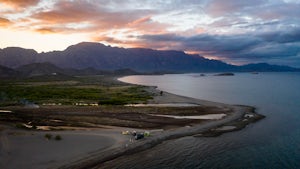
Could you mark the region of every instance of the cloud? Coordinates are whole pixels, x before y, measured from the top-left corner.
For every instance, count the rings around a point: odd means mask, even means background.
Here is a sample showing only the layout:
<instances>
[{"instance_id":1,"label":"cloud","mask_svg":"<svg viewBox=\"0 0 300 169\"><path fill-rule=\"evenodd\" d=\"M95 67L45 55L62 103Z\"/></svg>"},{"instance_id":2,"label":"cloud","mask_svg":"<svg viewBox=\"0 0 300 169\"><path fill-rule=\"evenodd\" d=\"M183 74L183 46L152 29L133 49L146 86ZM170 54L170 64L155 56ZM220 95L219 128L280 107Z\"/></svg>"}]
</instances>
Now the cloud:
<instances>
[{"instance_id":1,"label":"cloud","mask_svg":"<svg viewBox=\"0 0 300 169\"><path fill-rule=\"evenodd\" d=\"M175 34L159 34L155 35L143 35L139 37L140 39L153 42L168 42L177 41L181 41L186 39L185 37L179 36Z\"/></svg>"},{"instance_id":2,"label":"cloud","mask_svg":"<svg viewBox=\"0 0 300 169\"><path fill-rule=\"evenodd\" d=\"M54 24L59 23L66 23L79 22L81 21L93 19L100 16L101 18L101 14L102 12L96 7L98 6L93 4L86 2L88 1L79 1L77 0L73 1L69 1L64 0L56 2L53 7L49 10L42 11L38 11L30 17L41 21L44 23Z\"/></svg>"},{"instance_id":3,"label":"cloud","mask_svg":"<svg viewBox=\"0 0 300 169\"><path fill-rule=\"evenodd\" d=\"M292 28L284 31L266 32L259 35L260 36L266 41L270 42L279 43L287 43L300 42L300 28Z\"/></svg>"},{"instance_id":4,"label":"cloud","mask_svg":"<svg viewBox=\"0 0 300 169\"><path fill-rule=\"evenodd\" d=\"M9 5L16 7L23 7L32 6L38 4L40 0L0 0L0 4L1 3Z\"/></svg>"},{"instance_id":5,"label":"cloud","mask_svg":"<svg viewBox=\"0 0 300 169\"><path fill-rule=\"evenodd\" d=\"M45 27L43 28L41 28L35 29L35 31L40 33L45 34L57 33L59 31L53 28Z\"/></svg>"},{"instance_id":6,"label":"cloud","mask_svg":"<svg viewBox=\"0 0 300 169\"><path fill-rule=\"evenodd\" d=\"M81 39L86 42L90 40L117 46L180 50L202 54L208 57L221 58L228 62L267 61L278 61L281 57L287 64L299 58L300 20L300 4L298 0L254 0L248 1L226 0L174 0L170 1L136 0L123 1L119 0L47 0L0 0L0 26L16 31L26 31L32 33L66 36L80 36L91 39Z\"/></svg>"},{"instance_id":7,"label":"cloud","mask_svg":"<svg viewBox=\"0 0 300 169\"><path fill-rule=\"evenodd\" d=\"M145 35L138 37L141 41L141 43L148 44L158 44L168 46L168 44L172 44L171 46L181 50L196 52L203 55L208 57L213 56L221 58L226 61L235 63L236 62L245 62L243 63L271 60L276 60L276 58L280 58L286 61L290 58L295 57L300 55L300 27L295 29L277 31L261 33L258 33L231 35L201 34L187 37L175 34L147 35Z\"/></svg>"},{"instance_id":8,"label":"cloud","mask_svg":"<svg viewBox=\"0 0 300 169\"><path fill-rule=\"evenodd\" d=\"M186 50L199 51L213 54L218 53L226 53L230 52L235 51L235 52L244 50L248 48L250 48L258 44L261 41L257 38L246 38L247 35L236 35L232 36L228 35L219 35L201 34L188 37L186 37L174 34L164 34L160 35L144 35L139 38L145 41L151 41L152 43L161 42L169 43L170 42L180 42L181 44L181 49Z\"/></svg>"},{"instance_id":9,"label":"cloud","mask_svg":"<svg viewBox=\"0 0 300 169\"><path fill-rule=\"evenodd\" d=\"M212 18L213 22L205 26L207 31L211 33L223 33L236 34L253 32L257 31L264 32L262 31L278 30L283 29L283 27L287 28L300 26L300 5L299 1L290 1L274 0L276 1L262 0L244 1L226 0L222 1L216 0L209 0L204 7L205 13Z\"/></svg>"},{"instance_id":10,"label":"cloud","mask_svg":"<svg viewBox=\"0 0 300 169\"><path fill-rule=\"evenodd\" d=\"M5 18L1 18L0 16L0 26L2 27L6 27L12 24L13 23L9 20Z\"/></svg>"},{"instance_id":11,"label":"cloud","mask_svg":"<svg viewBox=\"0 0 300 169\"><path fill-rule=\"evenodd\" d=\"M99 1L78 0L70 1L63 0L57 2L51 10L41 11L34 13L31 17L40 21L40 24L64 24L73 23L88 22L93 25L94 29L104 29L121 28L130 23L133 25L138 23L145 22L147 18L138 19L142 16L150 12L146 10L136 10L123 12L121 11L114 11L104 7Z\"/></svg>"},{"instance_id":12,"label":"cloud","mask_svg":"<svg viewBox=\"0 0 300 169\"><path fill-rule=\"evenodd\" d=\"M266 0L257 0L245 1L227 0L211 0L207 5L205 8L205 11L210 15L215 16L234 15L241 15L239 14L247 11L247 9L259 6L263 6L262 5L268 1Z\"/></svg>"},{"instance_id":13,"label":"cloud","mask_svg":"<svg viewBox=\"0 0 300 169\"><path fill-rule=\"evenodd\" d=\"M249 11L249 15L250 13L253 17L254 16L261 18L265 20L278 19L287 19L289 20L293 18L299 19L300 12L299 7L300 9L300 4L294 3L273 3L275 4L270 3L263 6L258 6L256 10L254 9L251 11Z\"/></svg>"},{"instance_id":14,"label":"cloud","mask_svg":"<svg viewBox=\"0 0 300 169\"><path fill-rule=\"evenodd\" d=\"M134 26L145 23L153 21L151 20L151 16L147 16L136 20L134 20L134 21L129 23L128 25L130 26Z\"/></svg>"},{"instance_id":15,"label":"cloud","mask_svg":"<svg viewBox=\"0 0 300 169\"><path fill-rule=\"evenodd\" d=\"M93 37L93 41L98 41L96 42L103 41L113 44L120 44L125 43L120 40L117 40L116 38L105 36L99 36L97 37Z\"/></svg>"},{"instance_id":16,"label":"cloud","mask_svg":"<svg viewBox=\"0 0 300 169\"><path fill-rule=\"evenodd\" d=\"M29 6L33 6L38 4L41 1L39 0L0 0L0 3L4 4L17 9L21 8L25 8Z\"/></svg>"},{"instance_id":17,"label":"cloud","mask_svg":"<svg viewBox=\"0 0 300 169\"><path fill-rule=\"evenodd\" d=\"M157 22L152 20L151 14L155 13L153 10L147 9L142 10L138 9L130 9L126 10L123 8L117 8L118 10L109 6L111 5L110 1L104 1L103 3L99 3L99 1L87 0L76 0L72 1L64 0L55 2L51 8L47 9L38 10L31 14L30 18L34 21L31 25L31 29L36 32L44 34L74 34L81 33L90 34L91 39L92 41L112 43L123 42L118 45L124 44L126 46L129 45L124 43L133 40L129 38L124 40L124 38L120 39L120 34L121 33L121 37L147 33L163 33L168 25L166 24ZM119 36L119 37L111 37L113 36ZM125 32L122 30L128 30ZM136 46L131 43L132 46Z\"/></svg>"},{"instance_id":18,"label":"cloud","mask_svg":"<svg viewBox=\"0 0 300 169\"><path fill-rule=\"evenodd\" d=\"M260 58L266 58L264 59L273 58L282 58L282 59L287 57L296 56L299 54L300 50L300 43L296 44L268 44L260 46L257 46L257 47L243 53L242 53L244 58L247 58L255 60L255 59Z\"/></svg>"}]
</instances>

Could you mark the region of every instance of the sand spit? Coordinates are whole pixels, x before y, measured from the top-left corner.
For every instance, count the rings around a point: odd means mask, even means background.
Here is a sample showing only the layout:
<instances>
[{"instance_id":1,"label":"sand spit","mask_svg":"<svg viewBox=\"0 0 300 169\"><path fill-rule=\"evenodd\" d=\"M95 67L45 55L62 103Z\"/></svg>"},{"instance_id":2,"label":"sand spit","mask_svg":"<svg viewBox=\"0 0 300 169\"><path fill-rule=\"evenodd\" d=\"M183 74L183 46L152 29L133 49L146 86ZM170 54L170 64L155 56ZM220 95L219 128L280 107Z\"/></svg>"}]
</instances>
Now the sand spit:
<instances>
[{"instance_id":1,"label":"sand spit","mask_svg":"<svg viewBox=\"0 0 300 169\"><path fill-rule=\"evenodd\" d=\"M168 117L178 119L198 119L213 120L217 120L221 119L227 115L225 114L221 113L223 114L210 114L206 115L192 116L183 116L167 115L158 115L150 114L152 115L162 117Z\"/></svg>"},{"instance_id":2,"label":"sand spit","mask_svg":"<svg viewBox=\"0 0 300 169\"><path fill-rule=\"evenodd\" d=\"M230 105L191 98L176 95L166 92L161 92L150 86L147 90L155 96L148 104L175 105L189 105L198 106L197 109L203 107L216 108L217 112L210 114L221 114L226 111L226 115L218 119L212 119L206 120L186 126L182 125L171 128L152 128L150 136L140 140L133 140L132 135L122 135L121 131L131 131L144 132L143 128L135 128L100 125L89 127L86 124L82 126L64 126L67 128L61 127L62 119L53 118L49 118L47 122L51 122L52 128L57 124L60 129L66 129L63 131L50 131L22 130L7 126L4 124L0 124L0 168L14 169L15 168L32 169L45 168L74 169L101 168L104 163L122 156L139 152L155 146L165 141L187 136L204 137L218 136L223 133L238 130L264 117L256 113L254 107ZM86 116L99 113L99 108L94 107L90 109L74 107L69 108L61 108L57 109L64 115L70 111L71 118L79 114L81 119ZM127 118L138 120L142 119L151 120L159 117L147 115L151 113L143 114L122 113ZM13 110L11 114L5 110L2 114L4 118L9 116L12 121L16 117L13 115L22 115ZM194 114L178 114L180 107L173 107L173 115L187 116ZM171 121L173 118L163 117L158 118L164 121ZM48 140L45 136L47 134L52 134L52 139ZM54 140L56 135L61 135L61 140ZM43 109L43 120L46 114L47 109ZM35 116L39 115L38 110L34 109ZM50 126L35 126L47 129ZM107 113L105 115L119 115L121 114ZM159 112L154 115L164 115ZM183 119L174 119L178 121ZM84 115L80 114L84 111ZM51 107L51 110L55 109Z\"/></svg>"},{"instance_id":3,"label":"sand spit","mask_svg":"<svg viewBox=\"0 0 300 169\"><path fill-rule=\"evenodd\" d=\"M198 104L184 103L165 103L161 104L129 104L124 106L133 107L192 107L199 106Z\"/></svg>"},{"instance_id":4,"label":"sand spit","mask_svg":"<svg viewBox=\"0 0 300 169\"><path fill-rule=\"evenodd\" d=\"M195 135L200 136L216 136L226 132L237 130L243 128L250 123L254 122L264 117L255 113L255 109L253 107L243 106L229 105L221 103L217 103L175 95L170 93L164 92L162 96L158 94L149 102L152 104L186 103L195 104L206 106L216 106L225 110L232 110L232 112L223 118L218 120L212 120L198 125L182 127L175 129L159 132L152 136L141 140L136 141L131 144L122 145L117 147L107 149L103 151L95 152L79 160L74 161L61 166L59 169L73 169L96 168L100 168L104 162L112 160L121 156L127 155L139 152L148 149L157 145L165 141L187 136L191 136ZM154 93L160 93L152 87L148 90ZM245 118L245 114L249 114L253 115L252 117L246 116ZM221 127L225 125L232 126L230 127Z\"/></svg>"}]
</instances>

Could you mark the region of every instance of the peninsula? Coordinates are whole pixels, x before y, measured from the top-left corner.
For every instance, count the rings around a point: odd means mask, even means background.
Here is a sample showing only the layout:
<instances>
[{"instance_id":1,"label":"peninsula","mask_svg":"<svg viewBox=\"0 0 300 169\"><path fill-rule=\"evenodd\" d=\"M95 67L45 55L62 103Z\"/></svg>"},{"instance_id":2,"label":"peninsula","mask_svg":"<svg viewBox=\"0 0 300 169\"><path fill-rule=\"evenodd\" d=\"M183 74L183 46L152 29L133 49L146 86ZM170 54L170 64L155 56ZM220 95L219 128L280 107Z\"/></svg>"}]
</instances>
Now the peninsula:
<instances>
[{"instance_id":1,"label":"peninsula","mask_svg":"<svg viewBox=\"0 0 300 169\"><path fill-rule=\"evenodd\" d=\"M39 90L43 89L53 95L53 99L43 99L43 93L22 93L29 98L35 98L35 102L29 100L14 105L13 99L9 96L2 103L0 114L1 128L1 165L5 165L9 168L60 168L103 168L105 163L118 157L142 151L157 145L165 141L187 136L204 137L217 136L226 132L239 130L264 117L256 113L253 107L237 105L230 105L191 98L175 95L164 91L160 91L153 87L133 85L117 81L115 76L87 76L66 80L52 79L47 81L38 79L21 81L8 81L1 84L3 88L10 83L17 87L13 89L6 88L9 95L17 90L22 91L23 87L28 91ZM137 133L150 133L142 139L134 140L133 131ZM13 163L11 159L18 160L18 163ZM31 152L29 157L27 152Z\"/></svg>"}]
</instances>

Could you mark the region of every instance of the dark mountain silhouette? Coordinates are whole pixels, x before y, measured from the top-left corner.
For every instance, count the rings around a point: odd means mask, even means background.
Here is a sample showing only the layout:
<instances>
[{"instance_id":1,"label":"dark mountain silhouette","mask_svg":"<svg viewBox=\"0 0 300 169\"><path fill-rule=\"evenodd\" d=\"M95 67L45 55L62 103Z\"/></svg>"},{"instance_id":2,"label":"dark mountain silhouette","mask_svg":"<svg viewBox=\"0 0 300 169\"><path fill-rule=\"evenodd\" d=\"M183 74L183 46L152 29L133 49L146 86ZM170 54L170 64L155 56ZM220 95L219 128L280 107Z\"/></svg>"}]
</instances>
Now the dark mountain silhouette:
<instances>
[{"instance_id":1,"label":"dark mountain silhouette","mask_svg":"<svg viewBox=\"0 0 300 169\"><path fill-rule=\"evenodd\" d=\"M111 72L103 70L98 70L94 68L90 67L88 68L80 69L76 69L70 68L64 69L64 74L70 75L73 76L77 76L81 75L79 76L86 75L98 75L111 74Z\"/></svg>"},{"instance_id":2,"label":"dark mountain silhouette","mask_svg":"<svg viewBox=\"0 0 300 169\"><path fill-rule=\"evenodd\" d=\"M39 69L38 71L32 69L37 69L33 65L29 66L32 70L30 74L47 73L60 73L60 69L63 69L63 74L70 74L74 75L82 73L83 75L92 74L100 74L107 73L106 71L122 70L131 69L135 73L140 72L144 73L155 72L172 72L176 73L195 72L220 72L243 71L299 71L299 69L283 66L270 65L265 63L259 64L251 64L243 66L235 66L216 60L210 60L198 55L193 55L187 54L181 51L176 51L172 50L168 51L163 51L141 48L128 48L130 49L106 46L99 43L84 42L70 46L65 51L56 51L44 53L38 53L33 50L29 49L15 48L17 47L0 49L0 65L13 68L32 63L42 63L46 62L54 64L56 68L49 65ZM26 72L19 67L17 70L24 72ZM107 70L105 71L98 71L100 70Z\"/></svg>"},{"instance_id":3,"label":"dark mountain silhouette","mask_svg":"<svg viewBox=\"0 0 300 169\"><path fill-rule=\"evenodd\" d=\"M30 64L24 65L17 68L15 69L19 72L24 76L30 77L31 76L35 76L50 75L65 74L65 70L62 70L64 69L58 67L53 64L49 63L32 63Z\"/></svg>"},{"instance_id":4,"label":"dark mountain silhouette","mask_svg":"<svg viewBox=\"0 0 300 169\"><path fill-rule=\"evenodd\" d=\"M25 49L17 47L7 47L9 48L0 49L0 65L7 66L5 67L15 68L19 66L37 62L38 57L38 53L35 50L31 49Z\"/></svg>"},{"instance_id":5,"label":"dark mountain silhouette","mask_svg":"<svg viewBox=\"0 0 300 169\"><path fill-rule=\"evenodd\" d=\"M84 42L68 47L67 50L44 53L40 55L39 62L50 62L60 67L65 67L79 69L91 67L102 70L112 70L129 68L141 72L166 71L186 72L203 71L220 71L229 69L233 69L234 66L219 61L206 59L198 55L188 55L181 51L161 51L149 49L137 48L128 49L106 46L99 43L94 43Z\"/></svg>"},{"instance_id":6,"label":"dark mountain silhouette","mask_svg":"<svg viewBox=\"0 0 300 169\"><path fill-rule=\"evenodd\" d=\"M47 62L43 63L33 63L21 66L15 69L23 77L29 77L44 76L48 75L52 76L65 75L71 76L84 75L111 74L112 74L112 72L97 70L93 68L77 69L70 69L72 68L64 69L59 67L51 63Z\"/></svg>"},{"instance_id":7,"label":"dark mountain silhouette","mask_svg":"<svg viewBox=\"0 0 300 169\"><path fill-rule=\"evenodd\" d=\"M5 67L0 65L0 78L3 78L14 77L18 76L19 72L16 71L10 68Z\"/></svg>"},{"instance_id":8,"label":"dark mountain silhouette","mask_svg":"<svg viewBox=\"0 0 300 169\"><path fill-rule=\"evenodd\" d=\"M112 74L119 75L137 75L142 73L138 72L137 72L131 69L127 68L125 69L118 69L112 72Z\"/></svg>"}]
</instances>

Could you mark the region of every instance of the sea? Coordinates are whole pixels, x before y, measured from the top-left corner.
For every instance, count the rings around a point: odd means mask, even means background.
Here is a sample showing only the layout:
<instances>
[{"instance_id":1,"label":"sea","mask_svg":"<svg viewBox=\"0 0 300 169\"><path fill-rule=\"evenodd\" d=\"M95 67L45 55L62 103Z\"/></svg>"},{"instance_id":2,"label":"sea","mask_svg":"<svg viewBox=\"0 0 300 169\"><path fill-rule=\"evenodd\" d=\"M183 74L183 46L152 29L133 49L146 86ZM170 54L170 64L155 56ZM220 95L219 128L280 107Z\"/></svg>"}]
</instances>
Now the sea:
<instances>
[{"instance_id":1,"label":"sea","mask_svg":"<svg viewBox=\"0 0 300 169\"><path fill-rule=\"evenodd\" d=\"M175 168L184 169L222 169L226 168L235 169L300 169L300 72L270 73L235 73L234 76L215 76L213 72L200 77L200 73L186 74L148 75L129 76L118 79L130 83L152 86L157 86L158 89L179 95L223 103L255 106L257 112L266 116L266 118L248 126L243 130L227 133L217 137L194 137L190 136L164 142L163 143L145 151L119 158L105 164L104 166L110 168L138 169L142 168L153 169L171 169Z\"/></svg>"}]
</instances>

